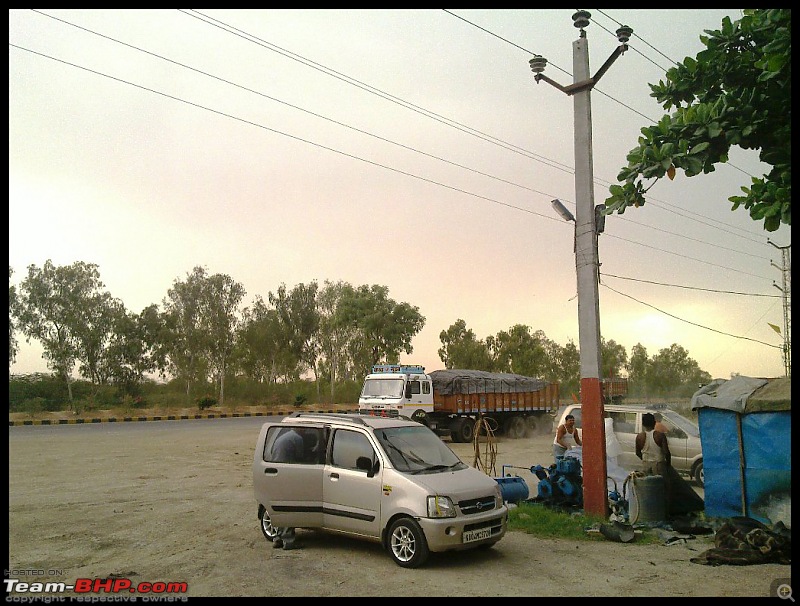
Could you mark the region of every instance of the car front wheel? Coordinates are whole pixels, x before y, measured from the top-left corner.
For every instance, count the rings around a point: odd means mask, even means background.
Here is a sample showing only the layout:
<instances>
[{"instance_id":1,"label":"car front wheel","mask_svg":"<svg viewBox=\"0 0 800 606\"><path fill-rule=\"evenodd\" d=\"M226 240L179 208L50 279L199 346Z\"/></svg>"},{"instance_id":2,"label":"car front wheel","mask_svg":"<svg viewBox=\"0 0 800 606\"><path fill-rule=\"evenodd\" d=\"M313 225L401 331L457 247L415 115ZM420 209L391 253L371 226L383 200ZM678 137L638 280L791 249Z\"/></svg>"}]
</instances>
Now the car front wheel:
<instances>
[{"instance_id":1,"label":"car front wheel","mask_svg":"<svg viewBox=\"0 0 800 606\"><path fill-rule=\"evenodd\" d=\"M406 568L418 568L428 559L429 549L423 531L417 522L410 518L399 518L393 522L389 530L388 550L393 560L400 566Z\"/></svg>"}]
</instances>

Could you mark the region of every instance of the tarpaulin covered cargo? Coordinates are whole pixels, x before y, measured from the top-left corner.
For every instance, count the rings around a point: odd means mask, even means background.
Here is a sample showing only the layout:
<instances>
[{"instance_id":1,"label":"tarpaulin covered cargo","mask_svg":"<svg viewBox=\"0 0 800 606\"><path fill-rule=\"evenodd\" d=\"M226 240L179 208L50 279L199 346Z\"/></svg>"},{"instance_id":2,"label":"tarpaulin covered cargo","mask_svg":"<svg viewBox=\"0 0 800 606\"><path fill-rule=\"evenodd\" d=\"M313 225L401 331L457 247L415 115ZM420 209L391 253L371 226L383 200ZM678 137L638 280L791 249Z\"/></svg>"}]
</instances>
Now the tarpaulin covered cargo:
<instances>
[{"instance_id":1,"label":"tarpaulin covered cargo","mask_svg":"<svg viewBox=\"0 0 800 606\"><path fill-rule=\"evenodd\" d=\"M705 512L708 517L723 517L748 516L766 524L773 524L780 521L790 527L791 499L791 377L769 379L738 376L729 380L719 379L700 389L692 396L692 408L697 410L702 444L704 468Z\"/></svg>"},{"instance_id":2,"label":"tarpaulin covered cargo","mask_svg":"<svg viewBox=\"0 0 800 606\"><path fill-rule=\"evenodd\" d=\"M559 387L557 383L549 383L537 378L508 373L495 373L476 370L454 369L432 371L430 375L433 383L435 409L440 412L467 414L482 414L498 412L547 412L556 410L559 402Z\"/></svg>"},{"instance_id":3,"label":"tarpaulin covered cargo","mask_svg":"<svg viewBox=\"0 0 800 606\"><path fill-rule=\"evenodd\" d=\"M442 395L482 393L500 393L531 392L541 390L547 383L539 379L510 373L495 373L476 370L454 369L432 371L430 375L434 388Z\"/></svg>"}]
</instances>

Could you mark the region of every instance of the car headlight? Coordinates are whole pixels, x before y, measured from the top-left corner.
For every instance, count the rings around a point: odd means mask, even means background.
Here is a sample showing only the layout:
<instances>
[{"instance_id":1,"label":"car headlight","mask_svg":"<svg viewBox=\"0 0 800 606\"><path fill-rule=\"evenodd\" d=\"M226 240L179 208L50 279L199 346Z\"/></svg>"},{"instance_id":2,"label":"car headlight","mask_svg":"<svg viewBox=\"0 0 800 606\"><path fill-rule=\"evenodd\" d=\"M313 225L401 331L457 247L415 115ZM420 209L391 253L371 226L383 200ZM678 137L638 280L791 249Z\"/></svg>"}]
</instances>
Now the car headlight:
<instances>
[{"instance_id":1,"label":"car headlight","mask_svg":"<svg viewBox=\"0 0 800 606\"><path fill-rule=\"evenodd\" d=\"M503 504L503 497L501 488L498 482L495 487L495 508L500 508Z\"/></svg>"},{"instance_id":2,"label":"car headlight","mask_svg":"<svg viewBox=\"0 0 800 606\"><path fill-rule=\"evenodd\" d=\"M448 496L427 496L427 505L428 517L433 518L443 518L456 517L456 510L452 501Z\"/></svg>"}]
</instances>

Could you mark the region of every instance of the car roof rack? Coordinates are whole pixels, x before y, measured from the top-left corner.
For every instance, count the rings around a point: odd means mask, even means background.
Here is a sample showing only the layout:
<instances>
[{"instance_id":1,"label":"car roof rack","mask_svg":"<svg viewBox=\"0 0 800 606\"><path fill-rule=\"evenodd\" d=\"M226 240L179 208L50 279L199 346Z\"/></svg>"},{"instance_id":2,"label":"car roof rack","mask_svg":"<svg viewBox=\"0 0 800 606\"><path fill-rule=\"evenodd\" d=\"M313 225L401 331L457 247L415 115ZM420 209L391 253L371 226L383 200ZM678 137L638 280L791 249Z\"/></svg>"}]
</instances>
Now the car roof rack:
<instances>
[{"instance_id":1,"label":"car roof rack","mask_svg":"<svg viewBox=\"0 0 800 606\"><path fill-rule=\"evenodd\" d=\"M314 412L305 412L297 411L287 416L290 418L297 418L301 417L312 418L335 419L340 420L345 419L354 421L366 426L366 421L358 415L350 413L336 413Z\"/></svg>"}]
</instances>

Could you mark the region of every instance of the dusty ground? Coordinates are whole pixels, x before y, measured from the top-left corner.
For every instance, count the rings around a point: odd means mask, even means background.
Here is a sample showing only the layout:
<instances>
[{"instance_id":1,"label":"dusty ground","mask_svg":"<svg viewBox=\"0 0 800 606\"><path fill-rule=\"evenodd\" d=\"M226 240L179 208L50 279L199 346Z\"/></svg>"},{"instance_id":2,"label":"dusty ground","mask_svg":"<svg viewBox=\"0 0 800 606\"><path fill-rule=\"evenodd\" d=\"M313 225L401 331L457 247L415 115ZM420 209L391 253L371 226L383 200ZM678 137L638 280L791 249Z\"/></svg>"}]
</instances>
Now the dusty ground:
<instances>
[{"instance_id":1,"label":"dusty ground","mask_svg":"<svg viewBox=\"0 0 800 606\"><path fill-rule=\"evenodd\" d=\"M768 596L773 582L791 577L791 567L773 564L710 567L691 563L690 559L712 545L710 536L675 545L544 540L512 531L492 549L433 556L424 569L408 570L397 567L378 545L300 530L302 549L294 551L273 550L260 533L252 492L251 461L261 419L192 420L57 426L9 427L9 576L26 581L75 583L76 579L115 577L133 582L187 582L189 596L462 596ZM524 468L511 470L527 480L535 497L535 477L527 470L531 465L551 463L550 435L522 440L497 439L495 460L498 475L503 464ZM474 462L474 446L454 443L453 448L466 463Z\"/></svg>"}]
</instances>

